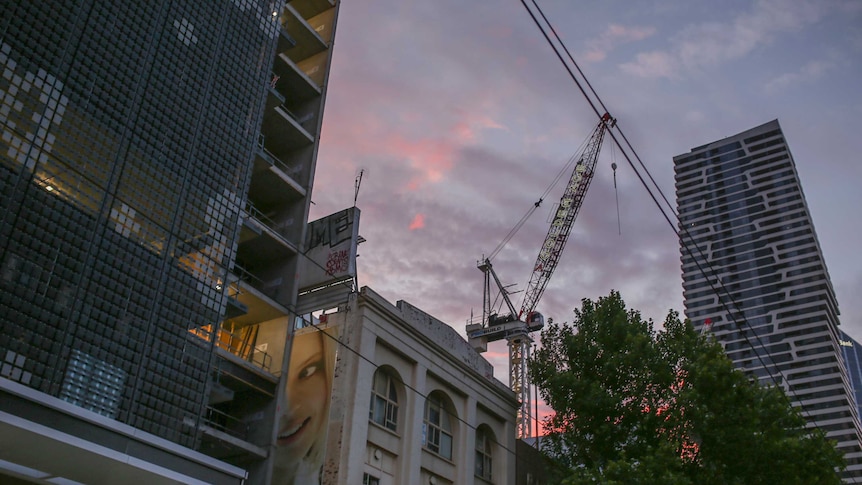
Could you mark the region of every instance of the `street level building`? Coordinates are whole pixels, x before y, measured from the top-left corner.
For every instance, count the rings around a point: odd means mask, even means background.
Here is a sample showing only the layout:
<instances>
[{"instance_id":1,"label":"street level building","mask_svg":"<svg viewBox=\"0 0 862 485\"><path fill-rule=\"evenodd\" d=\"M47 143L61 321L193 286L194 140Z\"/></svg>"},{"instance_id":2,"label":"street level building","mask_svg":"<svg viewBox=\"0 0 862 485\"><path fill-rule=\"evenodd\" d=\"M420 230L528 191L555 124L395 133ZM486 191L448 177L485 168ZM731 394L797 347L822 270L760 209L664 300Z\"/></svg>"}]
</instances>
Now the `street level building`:
<instances>
[{"instance_id":1,"label":"street level building","mask_svg":"<svg viewBox=\"0 0 862 485\"><path fill-rule=\"evenodd\" d=\"M404 301L393 305L366 286L339 306L338 311L324 317L330 335L338 335L339 351L335 374L324 477L327 483L388 485L407 484L437 484L515 485L516 481L516 414L519 404L513 392L492 376L493 367L451 327Z\"/></svg>"},{"instance_id":2,"label":"street level building","mask_svg":"<svg viewBox=\"0 0 862 485\"><path fill-rule=\"evenodd\" d=\"M779 384L810 423L826 432L844 453L848 467L843 476L847 483L862 483L862 455L859 419L848 375L841 354L838 306L788 144L776 120L727 138L694 148L691 152L674 157L677 204L679 214L685 314L698 329L706 324L736 365L765 384Z\"/></svg>"},{"instance_id":3,"label":"street level building","mask_svg":"<svg viewBox=\"0 0 862 485\"><path fill-rule=\"evenodd\" d=\"M288 336L299 289L297 271L304 241L337 8L336 0L244 0L116 2L98 0L42 2L7 0L0 3L0 481L7 484L21 477L39 483L269 483L272 478L277 408L283 399Z\"/></svg>"}]
</instances>

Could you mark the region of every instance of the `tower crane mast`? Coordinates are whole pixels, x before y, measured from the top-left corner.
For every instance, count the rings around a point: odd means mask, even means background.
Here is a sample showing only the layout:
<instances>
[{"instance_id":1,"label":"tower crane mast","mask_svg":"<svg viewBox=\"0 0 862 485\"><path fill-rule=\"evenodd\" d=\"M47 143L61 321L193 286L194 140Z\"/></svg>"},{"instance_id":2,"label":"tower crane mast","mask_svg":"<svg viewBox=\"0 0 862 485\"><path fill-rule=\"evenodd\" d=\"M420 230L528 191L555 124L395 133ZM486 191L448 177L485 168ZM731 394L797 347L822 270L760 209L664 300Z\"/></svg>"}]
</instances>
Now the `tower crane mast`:
<instances>
[{"instance_id":1,"label":"tower crane mast","mask_svg":"<svg viewBox=\"0 0 862 485\"><path fill-rule=\"evenodd\" d=\"M520 310L517 314L507 291L498 278L489 259L484 259L477 264L485 276L482 323L467 325L467 335L472 346L479 352L487 351L487 342L507 339L509 348L509 369L510 387L516 394L520 405L517 415L517 436L522 439L530 436L531 406L530 380L527 371L527 363L532 339L529 334L544 327L544 317L535 310L558 263L587 190L593 178L605 132L614 126L616 121L606 112L594 130L576 164L553 218L547 234L541 247L528 284ZM510 313L501 315L493 311L491 297L493 280Z\"/></svg>"}]
</instances>

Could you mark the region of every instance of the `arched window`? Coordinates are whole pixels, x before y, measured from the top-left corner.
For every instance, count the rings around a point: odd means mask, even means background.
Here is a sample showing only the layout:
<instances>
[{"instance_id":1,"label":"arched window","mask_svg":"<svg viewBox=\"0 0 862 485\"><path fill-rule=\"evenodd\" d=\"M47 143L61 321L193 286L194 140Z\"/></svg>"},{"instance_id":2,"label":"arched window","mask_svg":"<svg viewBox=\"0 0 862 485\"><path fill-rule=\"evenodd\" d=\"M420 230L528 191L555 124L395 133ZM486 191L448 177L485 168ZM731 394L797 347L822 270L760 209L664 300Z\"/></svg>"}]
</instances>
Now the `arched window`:
<instances>
[{"instance_id":1,"label":"arched window","mask_svg":"<svg viewBox=\"0 0 862 485\"><path fill-rule=\"evenodd\" d=\"M453 446L452 421L450 414L446 409L443 398L439 393L433 393L426 399L425 414L423 426L423 445L427 449L449 460L452 459Z\"/></svg>"},{"instance_id":2,"label":"arched window","mask_svg":"<svg viewBox=\"0 0 862 485\"><path fill-rule=\"evenodd\" d=\"M398 399L395 381L390 373L379 368L375 373L371 396L371 400L369 414L369 420L387 428L393 431L397 431L398 411Z\"/></svg>"},{"instance_id":3,"label":"arched window","mask_svg":"<svg viewBox=\"0 0 862 485\"><path fill-rule=\"evenodd\" d=\"M475 464L475 475L489 481L492 480L493 452L492 448L494 440L493 434L490 429L483 425L476 429Z\"/></svg>"}]
</instances>

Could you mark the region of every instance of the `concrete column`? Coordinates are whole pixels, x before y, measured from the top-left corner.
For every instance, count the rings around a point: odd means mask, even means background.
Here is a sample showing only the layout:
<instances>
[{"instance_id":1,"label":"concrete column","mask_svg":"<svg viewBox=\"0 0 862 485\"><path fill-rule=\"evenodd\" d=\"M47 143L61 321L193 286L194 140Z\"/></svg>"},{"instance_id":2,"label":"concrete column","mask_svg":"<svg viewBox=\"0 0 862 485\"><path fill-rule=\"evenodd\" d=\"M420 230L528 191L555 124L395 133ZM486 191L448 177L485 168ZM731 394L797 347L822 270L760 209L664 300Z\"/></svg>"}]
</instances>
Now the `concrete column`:
<instances>
[{"instance_id":1,"label":"concrete column","mask_svg":"<svg viewBox=\"0 0 862 485\"><path fill-rule=\"evenodd\" d=\"M352 397L353 401L350 413L346 418L352 423L350 438L342 443L342 454L347 458L342 464L345 471L340 473L344 479L338 483L342 485L361 483L367 457L367 440L369 423L368 419L370 398L373 382L373 378L377 368L372 362L376 362L376 335L363 327L365 321L362 315L357 315L355 325L361 328L362 337L357 346L362 356L370 360L371 362L357 356L357 370L354 376L354 382L355 392Z\"/></svg>"},{"instance_id":2,"label":"concrete column","mask_svg":"<svg viewBox=\"0 0 862 485\"><path fill-rule=\"evenodd\" d=\"M367 419L370 385L374 370L373 366L357 354L367 357L373 361L374 353L373 338L364 338L363 318L356 303L355 296L352 295L347 312L334 314L330 320L342 321L339 349L331 401L324 472L324 483L339 484L361 483L367 438ZM369 346L365 341L371 341L370 348L364 348Z\"/></svg>"},{"instance_id":3,"label":"concrete column","mask_svg":"<svg viewBox=\"0 0 862 485\"><path fill-rule=\"evenodd\" d=\"M459 427L456 450L458 454L454 457L456 464L456 483L470 484L474 482L475 456L475 428L477 425L477 401L474 396L470 395L463 400L463 409L459 409L460 417L463 421L458 423Z\"/></svg>"},{"instance_id":4,"label":"concrete column","mask_svg":"<svg viewBox=\"0 0 862 485\"><path fill-rule=\"evenodd\" d=\"M517 443L516 433L517 429L514 421L506 421L503 428L505 433L501 436L497 436L498 441L505 444L511 452L497 446L497 450L493 458L495 462L502 463L504 472L502 476L507 477L505 483L512 485L516 484L516 463L517 455L515 454ZM494 465L495 472L497 472L498 465Z\"/></svg>"},{"instance_id":5,"label":"concrete column","mask_svg":"<svg viewBox=\"0 0 862 485\"><path fill-rule=\"evenodd\" d=\"M404 446L405 453L401 458L401 464L399 474L403 484L419 484L421 479L420 473L422 448L422 427L424 419L425 398L423 396L427 394L427 368L415 363L409 384L423 395L407 390L408 402L405 407Z\"/></svg>"}]
</instances>

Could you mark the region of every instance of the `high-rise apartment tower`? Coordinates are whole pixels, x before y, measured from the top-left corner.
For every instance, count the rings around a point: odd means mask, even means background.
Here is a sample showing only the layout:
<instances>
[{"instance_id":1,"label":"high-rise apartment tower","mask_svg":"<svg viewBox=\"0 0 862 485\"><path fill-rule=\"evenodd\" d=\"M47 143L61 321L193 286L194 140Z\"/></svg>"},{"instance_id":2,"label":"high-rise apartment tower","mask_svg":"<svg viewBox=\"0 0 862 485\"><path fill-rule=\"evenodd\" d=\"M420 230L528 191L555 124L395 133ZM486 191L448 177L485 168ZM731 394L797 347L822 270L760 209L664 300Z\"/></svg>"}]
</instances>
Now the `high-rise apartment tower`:
<instances>
[{"instance_id":1,"label":"high-rise apartment tower","mask_svg":"<svg viewBox=\"0 0 862 485\"><path fill-rule=\"evenodd\" d=\"M854 339L841 330L840 334L841 338L840 342L844 361L855 397L857 410L860 410L860 403L862 403L862 346ZM862 415L862 411L860 411L859 415Z\"/></svg>"},{"instance_id":2,"label":"high-rise apartment tower","mask_svg":"<svg viewBox=\"0 0 862 485\"><path fill-rule=\"evenodd\" d=\"M287 309L297 302L297 271L307 219L337 7L336 0L154 0L143 2L60 0L48 4L26 0L0 1L0 482L10 483L17 478L55 483L262 483L271 481L278 405L285 400L283 377L291 315Z\"/></svg>"},{"instance_id":3,"label":"high-rise apartment tower","mask_svg":"<svg viewBox=\"0 0 862 485\"><path fill-rule=\"evenodd\" d=\"M837 302L788 145L777 120L730 137L701 146L674 158L677 202L679 214L685 314L697 328L707 324L736 366L758 378L762 383L780 385L812 426L817 426L838 443L848 463L843 478L850 483L862 483L862 454L858 414L841 353Z\"/></svg>"}]
</instances>

